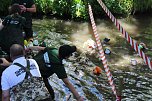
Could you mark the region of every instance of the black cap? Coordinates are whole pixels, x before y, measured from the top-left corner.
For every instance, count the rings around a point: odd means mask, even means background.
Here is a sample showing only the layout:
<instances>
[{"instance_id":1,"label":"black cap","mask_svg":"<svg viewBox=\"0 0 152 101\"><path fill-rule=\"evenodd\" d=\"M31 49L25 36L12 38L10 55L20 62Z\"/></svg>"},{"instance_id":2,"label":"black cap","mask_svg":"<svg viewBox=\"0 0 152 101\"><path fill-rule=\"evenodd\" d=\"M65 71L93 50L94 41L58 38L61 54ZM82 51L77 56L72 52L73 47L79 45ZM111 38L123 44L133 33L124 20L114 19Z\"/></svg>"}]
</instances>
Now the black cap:
<instances>
[{"instance_id":1,"label":"black cap","mask_svg":"<svg viewBox=\"0 0 152 101\"><path fill-rule=\"evenodd\" d=\"M59 51L59 56L64 59L65 58L69 56L74 52L76 52L76 46L65 45L61 45L63 46L60 46Z\"/></svg>"}]
</instances>

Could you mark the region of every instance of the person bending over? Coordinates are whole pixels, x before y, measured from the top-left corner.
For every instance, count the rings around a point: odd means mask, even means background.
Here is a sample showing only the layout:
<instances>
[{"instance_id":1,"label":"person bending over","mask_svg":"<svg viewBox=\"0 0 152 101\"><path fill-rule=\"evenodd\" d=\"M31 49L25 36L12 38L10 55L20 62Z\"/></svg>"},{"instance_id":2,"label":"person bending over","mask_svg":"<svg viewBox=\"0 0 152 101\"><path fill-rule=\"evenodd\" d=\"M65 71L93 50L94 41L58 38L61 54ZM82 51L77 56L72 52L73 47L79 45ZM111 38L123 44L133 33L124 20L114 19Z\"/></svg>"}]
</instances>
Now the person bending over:
<instances>
[{"instance_id":1,"label":"person bending over","mask_svg":"<svg viewBox=\"0 0 152 101\"><path fill-rule=\"evenodd\" d=\"M34 58L38 64L40 69L41 74L44 80L45 84L49 91L52 96L53 99L54 97L54 92L52 88L49 83L48 79L51 75L55 73L58 77L59 79L63 79L62 80L65 84L71 91L77 100L78 101L82 101L84 100L83 97L80 96L74 87L69 81L63 64L62 65L62 60L68 58L72 55L72 53L76 51L76 46L64 45L63 45L59 47L59 49L54 48L50 47L45 47L37 46L29 47L30 50L40 51L39 52L35 57L34 55Z\"/></svg>"}]
</instances>

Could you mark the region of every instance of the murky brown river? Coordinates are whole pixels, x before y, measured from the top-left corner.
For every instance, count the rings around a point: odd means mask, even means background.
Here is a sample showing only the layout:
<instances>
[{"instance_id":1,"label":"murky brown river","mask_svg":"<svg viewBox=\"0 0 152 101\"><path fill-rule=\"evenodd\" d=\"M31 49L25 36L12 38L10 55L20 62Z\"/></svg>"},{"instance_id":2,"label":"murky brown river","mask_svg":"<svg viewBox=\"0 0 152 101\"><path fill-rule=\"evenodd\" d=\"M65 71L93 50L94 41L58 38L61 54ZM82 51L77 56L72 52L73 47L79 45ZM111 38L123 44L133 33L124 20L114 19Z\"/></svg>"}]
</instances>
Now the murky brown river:
<instances>
[{"instance_id":1,"label":"murky brown river","mask_svg":"<svg viewBox=\"0 0 152 101\"><path fill-rule=\"evenodd\" d=\"M98 58L98 53L93 50L91 50L87 47L85 43L90 39L94 40L93 34L91 26L88 22L80 22L68 21L53 19L49 19L46 18L42 20L35 19L33 23L34 31L39 35L35 38L38 38L40 44L44 40L48 46L53 46L58 47L62 44L69 44L76 45L79 51L78 53L77 53L69 59L65 61L65 66L68 67L67 70L70 80L75 86L79 93L83 95L86 101L103 101L101 100L110 101L114 101L115 97L109 85L102 63ZM103 44L103 49L111 49L111 54L106 56L108 63L110 69L113 76L114 83L116 84L117 90L122 96L122 101L152 101L152 73L148 66L144 62L139 56L130 46L127 41L123 38L121 33L117 30L113 23L107 18L102 19L96 19L97 30L102 42L104 38L109 38L110 40L108 44ZM150 57L152 57L152 16L148 16L144 15L146 16L130 17L123 19L118 19L121 24L129 34L132 37L139 42L144 42L148 49L144 52ZM72 93L68 90L65 86L62 81L58 80L54 75L50 77L50 82L56 92L56 100L61 101L65 101L67 96ZM92 73L95 66L101 67L103 71L102 71L101 75L97 76ZM131 65L131 59L138 61L136 66ZM72 101L73 97L68 101Z\"/></svg>"}]
</instances>

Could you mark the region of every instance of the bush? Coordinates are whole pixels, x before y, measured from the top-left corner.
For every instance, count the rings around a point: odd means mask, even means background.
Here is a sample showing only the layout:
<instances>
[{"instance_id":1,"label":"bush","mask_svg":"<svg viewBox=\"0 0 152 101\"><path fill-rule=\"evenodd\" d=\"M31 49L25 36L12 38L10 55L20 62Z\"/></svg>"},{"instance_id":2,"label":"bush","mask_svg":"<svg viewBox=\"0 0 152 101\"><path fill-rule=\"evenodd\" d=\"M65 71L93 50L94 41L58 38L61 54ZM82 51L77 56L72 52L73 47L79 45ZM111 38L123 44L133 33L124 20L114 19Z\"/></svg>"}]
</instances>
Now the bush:
<instances>
[{"instance_id":1,"label":"bush","mask_svg":"<svg viewBox=\"0 0 152 101\"><path fill-rule=\"evenodd\" d=\"M35 0L38 10L38 12L42 12L41 11L45 13L46 14L50 14L48 13L59 15L59 16L70 15L71 14L69 6L70 7L71 6L71 2L68 0Z\"/></svg>"},{"instance_id":2,"label":"bush","mask_svg":"<svg viewBox=\"0 0 152 101\"><path fill-rule=\"evenodd\" d=\"M35 0L35 2L37 9L38 14L40 12L44 12L46 14L52 11L53 7L54 0Z\"/></svg>"},{"instance_id":3,"label":"bush","mask_svg":"<svg viewBox=\"0 0 152 101\"><path fill-rule=\"evenodd\" d=\"M71 14L72 18L78 18L87 19L88 18L87 15L88 17L86 6L82 0L74 0L72 1L71 10Z\"/></svg>"},{"instance_id":4,"label":"bush","mask_svg":"<svg viewBox=\"0 0 152 101\"><path fill-rule=\"evenodd\" d=\"M134 12L137 11L143 12L149 10L147 9L152 9L152 0L134 0Z\"/></svg>"},{"instance_id":5,"label":"bush","mask_svg":"<svg viewBox=\"0 0 152 101\"><path fill-rule=\"evenodd\" d=\"M6 15L7 13L8 15L8 8L10 4L10 0L1 0L0 3L0 11L2 16Z\"/></svg>"},{"instance_id":6,"label":"bush","mask_svg":"<svg viewBox=\"0 0 152 101\"><path fill-rule=\"evenodd\" d=\"M124 15L128 15L131 14L133 7L133 0L104 0L106 5L112 13Z\"/></svg>"},{"instance_id":7,"label":"bush","mask_svg":"<svg viewBox=\"0 0 152 101\"><path fill-rule=\"evenodd\" d=\"M77 19L88 19L89 15L88 14L88 2L91 4L95 18L97 15L98 17L104 15L102 14L106 14L105 13L101 7L98 3L97 0L35 0L35 1L37 8L37 13L41 13L46 14L56 15L64 18ZM117 14L123 15L127 15L132 14L130 13L134 11L138 11L142 12L146 10L152 9L152 0L102 0L112 13ZM4 15L8 14L8 9L6 9L10 4L11 0L1 0L0 7L0 12L3 16Z\"/></svg>"},{"instance_id":8,"label":"bush","mask_svg":"<svg viewBox=\"0 0 152 101\"><path fill-rule=\"evenodd\" d=\"M88 19L88 5L86 1L84 0L35 0L36 3L38 8L38 11L43 11L46 15L47 13L56 14L60 16L64 16L68 17L67 16L73 19ZM106 0L104 1L106 5L110 10L111 12L112 10L112 13L125 15L129 15L131 13L133 6L133 0ZM88 1L92 6L93 11L94 15L101 16L99 15L105 14L102 9L101 7L96 0L88 0Z\"/></svg>"}]
</instances>

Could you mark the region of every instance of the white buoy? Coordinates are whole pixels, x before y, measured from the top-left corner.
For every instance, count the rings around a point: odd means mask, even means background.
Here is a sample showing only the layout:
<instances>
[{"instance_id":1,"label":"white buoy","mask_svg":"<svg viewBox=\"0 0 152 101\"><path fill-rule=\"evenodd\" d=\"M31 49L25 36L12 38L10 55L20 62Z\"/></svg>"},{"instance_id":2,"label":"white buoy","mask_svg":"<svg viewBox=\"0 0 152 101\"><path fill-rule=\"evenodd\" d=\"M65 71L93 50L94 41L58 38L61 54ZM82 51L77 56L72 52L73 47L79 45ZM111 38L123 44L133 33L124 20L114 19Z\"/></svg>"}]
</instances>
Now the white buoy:
<instances>
[{"instance_id":1,"label":"white buoy","mask_svg":"<svg viewBox=\"0 0 152 101\"><path fill-rule=\"evenodd\" d=\"M109 48L108 50L107 47L104 51L104 53L108 55L112 53L111 52Z\"/></svg>"},{"instance_id":2,"label":"white buoy","mask_svg":"<svg viewBox=\"0 0 152 101\"><path fill-rule=\"evenodd\" d=\"M39 45L38 40L34 40L33 42L34 46L38 46Z\"/></svg>"},{"instance_id":3,"label":"white buoy","mask_svg":"<svg viewBox=\"0 0 152 101\"><path fill-rule=\"evenodd\" d=\"M131 63L133 66L137 65L137 61L135 59L131 59Z\"/></svg>"}]
</instances>

